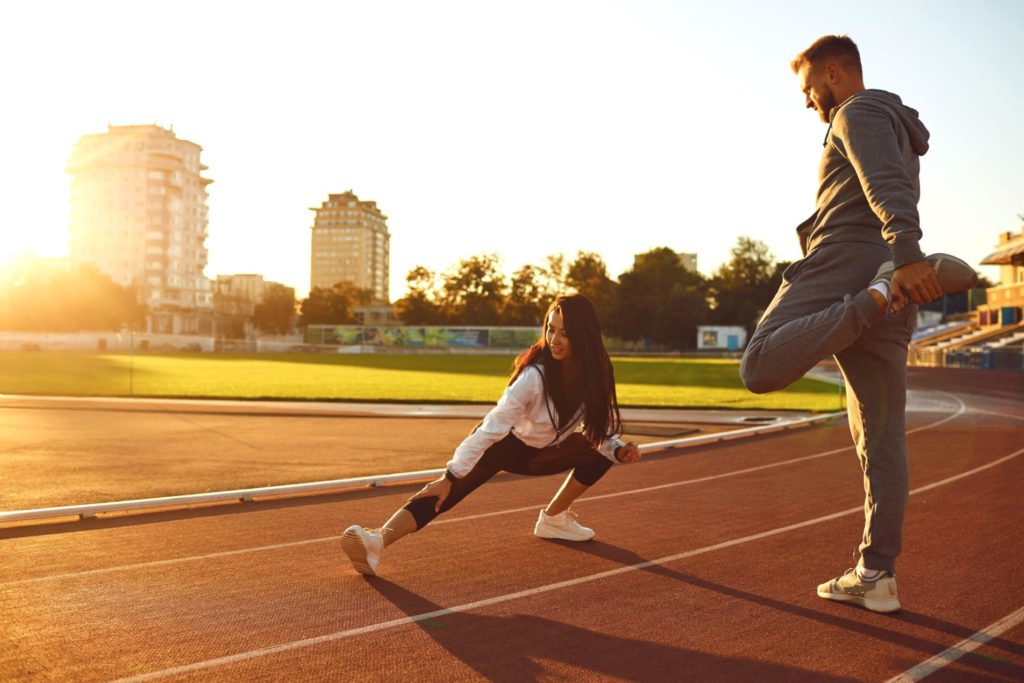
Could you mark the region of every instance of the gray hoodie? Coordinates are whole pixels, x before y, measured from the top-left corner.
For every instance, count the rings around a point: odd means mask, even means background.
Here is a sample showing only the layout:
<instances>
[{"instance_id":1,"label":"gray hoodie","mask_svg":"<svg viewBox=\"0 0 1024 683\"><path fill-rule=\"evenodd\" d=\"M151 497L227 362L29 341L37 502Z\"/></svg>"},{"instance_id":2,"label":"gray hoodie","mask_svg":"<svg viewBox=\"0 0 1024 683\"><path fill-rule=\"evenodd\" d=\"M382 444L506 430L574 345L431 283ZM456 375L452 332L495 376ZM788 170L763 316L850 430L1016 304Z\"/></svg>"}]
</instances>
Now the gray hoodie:
<instances>
[{"instance_id":1,"label":"gray hoodie","mask_svg":"<svg viewBox=\"0 0 1024 683\"><path fill-rule=\"evenodd\" d=\"M917 205L920 194L919 173L919 157L927 151L929 134L914 109L905 106L897 95L880 90L864 90L848 98L833 111L819 170L819 184L815 213L797 228L805 256L822 244L850 242L876 243L890 246L896 267L925 259L918 243L921 235Z\"/></svg>"}]
</instances>

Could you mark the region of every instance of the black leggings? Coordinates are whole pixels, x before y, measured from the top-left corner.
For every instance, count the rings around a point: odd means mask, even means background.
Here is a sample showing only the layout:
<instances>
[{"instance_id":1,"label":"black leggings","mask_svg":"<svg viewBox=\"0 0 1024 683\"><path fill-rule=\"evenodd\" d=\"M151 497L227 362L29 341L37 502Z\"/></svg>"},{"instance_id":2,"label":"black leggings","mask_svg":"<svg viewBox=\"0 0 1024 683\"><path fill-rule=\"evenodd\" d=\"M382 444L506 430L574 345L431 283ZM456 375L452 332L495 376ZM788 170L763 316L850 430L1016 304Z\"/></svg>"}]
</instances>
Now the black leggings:
<instances>
[{"instance_id":1,"label":"black leggings","mask_svg":"<svg viewBox=\"0 0 1024 683\"><path fill-rule=\"evenodd\" d=\"M439 514L448 511L469 494L500 471L532 476L543 476L573 470L573 478L583 485L592 486L613 466L611 461L592 447L581 433L573 433L557 446L538 448L528 446L511 434L488 448L470 472L453 483L449 495L441 507L440 513L434 510L438 498L433 496L412 500L403 507L415 517L418 530L423 528Z\"/></svg>"}]
</instances>

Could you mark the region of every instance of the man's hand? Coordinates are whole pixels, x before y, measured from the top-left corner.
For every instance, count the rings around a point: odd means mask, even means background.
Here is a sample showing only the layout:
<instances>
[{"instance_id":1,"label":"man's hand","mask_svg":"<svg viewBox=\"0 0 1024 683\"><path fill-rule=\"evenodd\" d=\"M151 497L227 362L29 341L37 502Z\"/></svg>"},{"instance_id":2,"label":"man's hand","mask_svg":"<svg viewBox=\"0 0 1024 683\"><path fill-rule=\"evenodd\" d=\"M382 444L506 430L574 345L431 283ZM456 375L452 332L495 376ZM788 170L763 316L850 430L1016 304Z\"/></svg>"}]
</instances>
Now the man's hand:
<instances>
[{"instance_id":1,"label":"man's hand","mask_svg":"<svg viewBox=\"0 0 1024 683\"><path fill-rule=\"evenodd\" d=\"M417 499L436 496L438 499L435 505L435 511L439 512L442 505L449 495L452 487L452 482L443 476L441 478L431 482L426 485L418 492L407 500L407 503Z\"/></svg>"},{"instance_id":2,"label":"man's hand","mask_svg":"<svg viewBox=\"0 0 1024 683\"><path fill-rule=\"evenodd\" d=\"M632 463L636 462L640 459L641 455L637 444L633 442L629 442L617 449L615 455L618 460L623 463Z\"/></svg>"},{"instance_id":3,"label":"man's hand","mask_svg":"<svg viewBox=\"0 0 1024 683\"><path fill-rule=\"evenodd\" d=\"M892 310L898 310L912 301L918 304L925 304L940 298L943 294L940 284L932 266L926 261L919 261L904 265L894 271L891 282L891 292Z\"/></svg>"}]
</instances>

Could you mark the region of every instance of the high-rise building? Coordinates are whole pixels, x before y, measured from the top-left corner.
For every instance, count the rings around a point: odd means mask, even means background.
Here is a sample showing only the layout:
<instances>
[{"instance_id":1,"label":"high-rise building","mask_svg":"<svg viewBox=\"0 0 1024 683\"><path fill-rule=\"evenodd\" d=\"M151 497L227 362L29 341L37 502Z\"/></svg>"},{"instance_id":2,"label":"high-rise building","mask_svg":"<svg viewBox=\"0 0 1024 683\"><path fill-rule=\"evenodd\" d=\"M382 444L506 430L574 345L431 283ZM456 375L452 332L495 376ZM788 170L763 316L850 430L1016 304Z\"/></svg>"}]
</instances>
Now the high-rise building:
<instances>
[{"instance_id":1,"label":"high-rise building","mask_svg":"<svg viewBox=\"0 0 1024 683\"><path fill-rule=\"evenodd\" d=\"M203 271L207 263L207 186L213 181L200 175L208 168L200 162L201 146L176 137L173 131L154 125L108 126L107 132L82 136L74 147L67 171L71 174L70 255L74 262L92 262L119 284L137 286L142 301L151 309L150 331L181 333L198 332L201 318L186 312L208 311L212 305L212 288Z\"/></svg>"},{"instance_id":2,"label":"high-rise building","mask_svg":"<svg viewBox=\"0 0 1024 683\"><path fill-rule=\"evenodd\" d=\"M386 224L387 218L379 209L374 201L362 201L350 190L341 194L330 194L320 207L309 208L316 213L312 230L311 263L311 287L329 288L338 282L347 281L372 292L374 303L387 303L389 299L389 247L390 237Z\"/></svg>"}]
</instances>

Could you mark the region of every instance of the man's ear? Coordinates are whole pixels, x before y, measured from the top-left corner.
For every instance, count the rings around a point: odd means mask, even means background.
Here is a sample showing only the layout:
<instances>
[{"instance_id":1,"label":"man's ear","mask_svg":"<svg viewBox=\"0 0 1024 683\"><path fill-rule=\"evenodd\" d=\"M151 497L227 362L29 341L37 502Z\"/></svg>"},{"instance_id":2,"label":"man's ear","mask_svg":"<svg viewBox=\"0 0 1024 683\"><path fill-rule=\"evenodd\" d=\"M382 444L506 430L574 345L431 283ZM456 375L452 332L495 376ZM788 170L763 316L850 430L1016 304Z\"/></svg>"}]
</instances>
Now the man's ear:
<instances>
[{"instance_id":1,"label":"man's ear","mask_svg":"<svg viewBox=\"0 0 1024 683\"><path fill-rule=\"evenodd\" d=\"M831 85L833 85L841 79L841 70L838 64L830 61L826 63L825 67L826 75L826 82Z\"/></svg>"}]
</instances>

